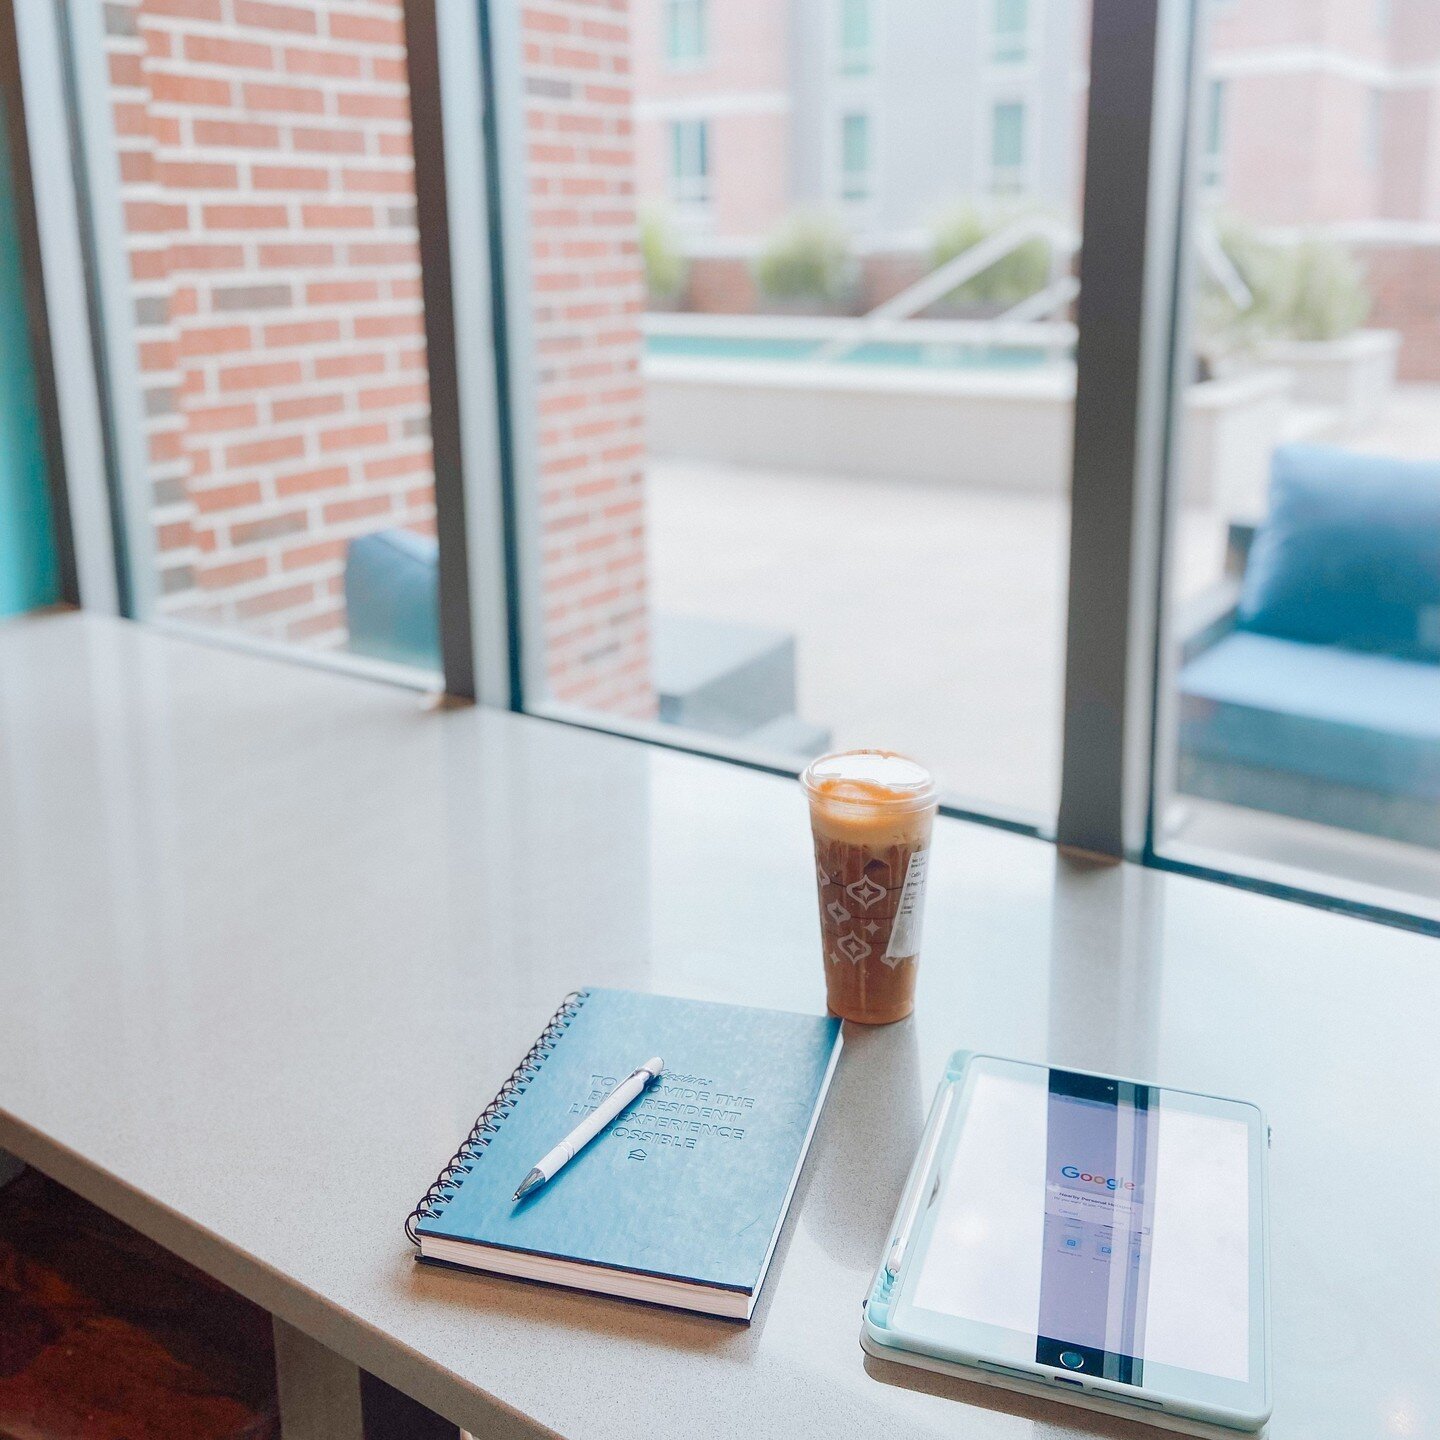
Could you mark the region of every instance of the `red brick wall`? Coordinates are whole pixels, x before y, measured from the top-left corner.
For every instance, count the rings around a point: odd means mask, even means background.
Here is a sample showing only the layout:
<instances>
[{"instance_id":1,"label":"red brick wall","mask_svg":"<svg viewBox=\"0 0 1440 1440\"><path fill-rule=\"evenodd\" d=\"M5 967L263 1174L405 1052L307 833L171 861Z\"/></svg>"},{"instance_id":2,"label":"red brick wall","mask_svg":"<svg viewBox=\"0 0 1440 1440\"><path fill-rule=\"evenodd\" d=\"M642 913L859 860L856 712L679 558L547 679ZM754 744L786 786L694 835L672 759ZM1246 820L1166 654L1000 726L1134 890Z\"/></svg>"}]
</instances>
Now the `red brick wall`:
<instances>
[{"instance_id":1,"label":"red brick wall","mask_svg":"<svg viewBox=\"0 0 1440 1440\"><path fill-rule=\"evenodd\" d=\"M1416 382L1440 382L1440 244L1360 247L1356 253L1365 267L1373 304L1366 324L1372 327L1399 330L1403 336L1398 358L1398 374L1402 380Z\"/></svg>"},{"instance_id":2,"label":"red brick wall","mask_svg":"<svg viewBox=\"0 0 1440 1440\"><path fill-rule=\"evenodd\" d=\"M530 0L523 15L536 362L542 541L541 574L547 670L556 699L632 716L653 716L645 562L643 394L639 317L643 307L643 274L637 239L629 0Z\"/></svg>"},{"instance_id":3,"label":"red brick wall","mask_svg":"<svg viewBox=\"0 0 1440 1440\"><path fill-rule=\"evenodd\" d=\"M434 530L428 406L401 0L119 0L106 6L111 80L146 417L159 611L289 640L339 646L346 639L342 584L346 540L388 526ZM547 665L557 697L627 714L652 714L645 587L639 338L640 276L634 207L626 0L535 2L525 12L538 376L542 557Z\"/></svg>"},{"instance_id":4,"label":"red brick wall","mask_svg":"<svg viewBox=\"0 0 1440 1440\"><path fill-rule=\"evenodd\" d=\"M345 636L341 583L345 539L384 526L433 527L427 385L413 207L409 114L398 0L284 5L251 0L132 0L108 8L115 110L149 429L161 609L285 639L340 643Z\"/></svg>"}]
</instances>

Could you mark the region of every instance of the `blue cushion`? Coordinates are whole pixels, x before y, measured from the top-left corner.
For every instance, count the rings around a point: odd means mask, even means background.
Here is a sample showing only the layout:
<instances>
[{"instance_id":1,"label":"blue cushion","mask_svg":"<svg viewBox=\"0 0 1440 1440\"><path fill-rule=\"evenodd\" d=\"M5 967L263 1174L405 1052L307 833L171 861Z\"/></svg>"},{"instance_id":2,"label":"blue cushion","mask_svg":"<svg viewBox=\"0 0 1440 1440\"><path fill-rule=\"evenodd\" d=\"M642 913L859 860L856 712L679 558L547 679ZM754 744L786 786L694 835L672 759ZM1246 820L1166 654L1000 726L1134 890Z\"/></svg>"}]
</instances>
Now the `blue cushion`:
<instances>
[{"instance_id":1,"label":"blue cushion","mask_svg":"<svg viewBox=\"0 0 1440 1440\"><path fill-rule=\"evenodd\" d=\"M345 572L345 592L350 649L391 662L435 670L441 669L438 616L438 549L436 540L394 528L359 537L348 543Z\"/></svg>"},{"instance_id":2,"label":"blue cushion","mask_svg":"<svg viewBox=\"0 0 1440 1440\"><path fill-rule=\"evenodd\" d=\"M1268 515L1257 531L1246 570L1238 616L1240 628L1267 635L1440 660L1440 462L1404 461L1325 447L1293 445L1277 448L1273 461Z\"/></svg>"},{"instance_id":3,"label":"blue cushion","mask_svg":"<svg viewBox=\"0 0 1440 1440\"><path fill-rule=\"evenodd\" d=\"M1199 756L1292 773L1387 794L1440 800L1440 665L1235 631L1184 667L1180 673L1182 749Z\"/></svg>"}]
</instances>

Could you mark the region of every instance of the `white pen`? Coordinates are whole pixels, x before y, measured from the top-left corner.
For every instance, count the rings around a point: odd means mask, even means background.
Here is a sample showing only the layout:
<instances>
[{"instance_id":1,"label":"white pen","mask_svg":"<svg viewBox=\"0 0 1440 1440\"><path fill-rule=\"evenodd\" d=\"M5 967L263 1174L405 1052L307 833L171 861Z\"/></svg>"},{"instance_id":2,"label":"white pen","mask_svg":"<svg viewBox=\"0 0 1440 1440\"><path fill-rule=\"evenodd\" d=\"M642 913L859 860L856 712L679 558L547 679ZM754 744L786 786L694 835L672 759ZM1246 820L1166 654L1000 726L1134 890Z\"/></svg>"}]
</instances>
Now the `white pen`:
<instances>
[{"instance_id":1,"label":"white pen","mask_svg":"<svg viewBox=\"0 0 1440 1440\"><path fill-rule=\"evenodd\" d=\"M513 1200L518 1202L549 1181L613 1120L625 1110L663 1070L663 1059L654 1056L622 1080L578 1126L535 1164L515 1192Z\"/></svg>"}]
</instances>

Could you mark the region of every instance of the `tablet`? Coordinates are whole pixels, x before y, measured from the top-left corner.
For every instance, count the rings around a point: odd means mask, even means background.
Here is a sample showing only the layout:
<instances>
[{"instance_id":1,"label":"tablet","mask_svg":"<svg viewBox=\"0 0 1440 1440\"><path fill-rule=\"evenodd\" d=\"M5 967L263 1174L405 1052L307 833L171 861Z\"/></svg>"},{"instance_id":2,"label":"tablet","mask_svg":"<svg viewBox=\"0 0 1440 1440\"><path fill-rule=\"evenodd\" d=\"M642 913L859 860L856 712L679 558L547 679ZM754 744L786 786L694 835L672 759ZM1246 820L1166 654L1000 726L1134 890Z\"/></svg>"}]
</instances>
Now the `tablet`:
<instances>
[{"instance_id":1,"label":"tablet","mask_svg":"<svg viewBox=\"0 0 1440 1440\"><path fill-rule=\"evenodd\" d=\"M1257 1106L1113 1077L960 1052L948 1067L866 1311L865 1338L895 1358L930 1358L1012 1388L1043 1388L1105 1409L1124 1406L1253 1432L1270 1412L1266 1289L1266 1123Z\"/></svg>"}]
</instances>

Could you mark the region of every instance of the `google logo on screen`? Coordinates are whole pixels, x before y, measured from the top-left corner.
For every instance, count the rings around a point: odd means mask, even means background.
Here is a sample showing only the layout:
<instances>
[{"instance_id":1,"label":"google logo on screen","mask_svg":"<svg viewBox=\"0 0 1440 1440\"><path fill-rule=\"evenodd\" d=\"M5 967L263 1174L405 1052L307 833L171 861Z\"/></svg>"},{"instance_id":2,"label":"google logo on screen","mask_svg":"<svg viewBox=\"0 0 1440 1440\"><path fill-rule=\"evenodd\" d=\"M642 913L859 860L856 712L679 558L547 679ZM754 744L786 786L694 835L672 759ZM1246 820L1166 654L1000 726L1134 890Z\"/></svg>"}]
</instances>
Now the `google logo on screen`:
<instances>
[{"instance_id":1,"label":"google logo on screen","mask_svg":"<svg viewBox=\"0 0 1440 1440\"><path fill-rule=\"evenodd\" d=\"M1132 1181L1092 1174L1081 1170L1073 1165L1062 1166L1061 1173L1065 1178L1099 1186L1111 1191L1122 1190L1133 1191L1136 1184Z\"/></svg>"}]
</instances>

